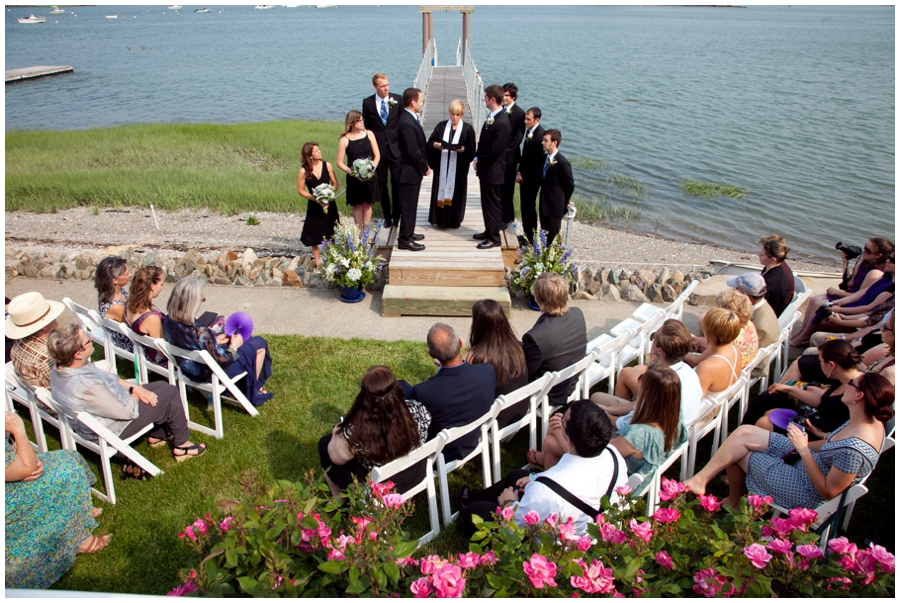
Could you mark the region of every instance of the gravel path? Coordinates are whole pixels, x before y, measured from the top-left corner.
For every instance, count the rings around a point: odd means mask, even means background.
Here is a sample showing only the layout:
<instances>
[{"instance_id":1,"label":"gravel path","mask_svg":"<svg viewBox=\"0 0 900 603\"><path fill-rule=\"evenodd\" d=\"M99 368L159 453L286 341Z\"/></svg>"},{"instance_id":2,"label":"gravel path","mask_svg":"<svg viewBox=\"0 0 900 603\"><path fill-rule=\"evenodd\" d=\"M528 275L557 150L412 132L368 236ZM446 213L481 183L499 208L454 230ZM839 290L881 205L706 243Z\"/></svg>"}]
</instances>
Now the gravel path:
<instances>
[{"instance_id":1,"label":"gravel path","mask_svg":"<svg viewBox=\"0 0 900 603\"><path fill-rule=\"evenodd\" d=\"M158 231L150 210L141 208L103 209L95 214L93 209L85 207L60 211L54 214L37 214L29 212L6 212L5 232L7 248L23 249L29 247L60 252L93 251L125 245L136 245L141 248L186 251L193 248L204 252L231 249L239 251L251 246L258 256L308 254L309 250L298 241L303 224L303 217L297 214L253 213L259 225L247 225L249 213L227 216L208 211L183 210L176 212L157 211ZM713 246L679 242L652 236L635 234L616 229L575 222L574 226L572 243L576 250L575 263L595 269L602 267L622 269L669 266L686 272L707 267L712 259L757 264L756 250L740 251ZM840 271L840 264L826 265L805 261L793 254L788 258L794 270L829 272ZM567 229L563 223L563 237Z\"/></svg>"}]
</instances>

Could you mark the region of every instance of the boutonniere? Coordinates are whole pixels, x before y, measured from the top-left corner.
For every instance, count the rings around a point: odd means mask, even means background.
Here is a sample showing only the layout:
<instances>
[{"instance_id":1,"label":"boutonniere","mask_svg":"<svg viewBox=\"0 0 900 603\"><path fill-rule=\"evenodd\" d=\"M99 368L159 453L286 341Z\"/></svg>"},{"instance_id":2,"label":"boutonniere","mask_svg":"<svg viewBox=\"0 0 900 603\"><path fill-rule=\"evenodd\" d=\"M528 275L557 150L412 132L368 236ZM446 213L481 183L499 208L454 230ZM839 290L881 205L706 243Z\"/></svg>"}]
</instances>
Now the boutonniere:
<instances>
[{"instance_id":1,"label":"boutonniere","mask_svg":"<svg viewBox=\"0 0 900 603\"><path fill-rule=\"evenodd\" d=\"M511 105L506 111L506 113L508 116L512 116L513 112L513 109Z\"/></svg>"},{"instance_id":2,"label":"boutonniere","mask_svg":"<svg viewBox=\"0 0 900 603\"><path fill-rule=\"evenodd\" d=\"M548 165L551 167L556 165L557 163L557 161L555 159L551 158L548 161Z\"/></svg>"},{"instance_id":3,"label":"boutonniere","mask_svg":"<svg viewBox=\"0 0 900 603\"><path fill-rule=\"evenodd\" d=\"M388 97L387 104L388 102L389 108L392 108L397 105L397 100L391 97Z\"/></svg>"},{"instance_id":4,"label":"boutonniere","mask_svg":"<svg viewBox=\"0 0 900 603\"><path fill-rule=\"evenodd\" d=\"M527 133L525 139L526 142L530 142L533 136L533 134L531 133Z\"/></svg>"},{"instance_id":5,"label":"boutonniere","mask_svg":"<svg viewBox=\"0 0 900 603\"><path fill-rule=\"evenodd\" d=\"M492 117L488 117L485 122L485 127L487 127L491 126L494 122L494 118Z\"/></svg>"}]
</instances>

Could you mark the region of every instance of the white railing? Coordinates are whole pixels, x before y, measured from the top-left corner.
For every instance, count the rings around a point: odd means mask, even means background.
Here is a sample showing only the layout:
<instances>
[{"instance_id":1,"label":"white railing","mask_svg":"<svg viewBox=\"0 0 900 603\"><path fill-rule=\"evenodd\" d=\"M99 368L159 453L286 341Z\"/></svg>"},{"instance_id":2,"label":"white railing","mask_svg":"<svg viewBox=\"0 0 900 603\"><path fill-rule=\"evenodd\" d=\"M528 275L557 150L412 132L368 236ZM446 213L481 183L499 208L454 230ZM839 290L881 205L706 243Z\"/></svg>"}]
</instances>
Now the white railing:
<instances>
[{"instance_id":1,"label":"white railing","mask_svg":"<svg viewBox=\"0 0 900 603\"><path fill-rule=\"evenodd\" d=\"M475 129L477 135L480 135L481 127L484 121L486 109L483 102L484 90L484 85L467 45L464 50L463 73L466 85L469 104L472 111L472 123Z\"/></svg>"},{"instance_id":2,"label":"white railing","mask_svg":"<svg viewBox=\"0 0 900 603\"><path fill-rule=\"evenodd\" d=\"M422 61L413 83L413 87L423 91L423 96L427 92L426 88L431 76L434 67L437 63L437 54L435 40L433 39L429 41L423 56Z\"/></svg>"},{"instance_id":3,"label":"white railing","mask_svg":"<svg viewBox=\"0 0 900 603\"><path fill-rule=\"evenodd\" d=\"M458 44L456 52L456 66L462 66L462 44L461 37L458 41Z\"/></svg>"}]
</instances>

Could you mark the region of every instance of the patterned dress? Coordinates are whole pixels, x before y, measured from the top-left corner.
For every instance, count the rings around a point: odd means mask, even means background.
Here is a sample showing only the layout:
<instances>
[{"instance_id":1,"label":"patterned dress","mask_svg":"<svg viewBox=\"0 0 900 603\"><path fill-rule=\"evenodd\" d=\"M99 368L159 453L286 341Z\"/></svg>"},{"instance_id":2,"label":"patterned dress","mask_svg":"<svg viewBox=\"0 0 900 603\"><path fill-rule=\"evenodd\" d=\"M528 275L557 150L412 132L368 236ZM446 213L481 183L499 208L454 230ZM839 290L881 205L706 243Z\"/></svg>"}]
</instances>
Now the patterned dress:
<instances>
[{"instance_id":1,"label":"patterned dress","mask_svg":"<svg viewBox=\"0 0 900 603\"><path fill-rule=\"evenodd\" d=\"M90 487L96 479L81 456L76 451L60 450L47 453L37 453L37 457L44 465L44 474L34 482L7 482L5 491L6 521L5 584L7 588L22 588L31 589L48 588L73 566L78 547L98 525L92 514ZM15 449L6 439L6 467L17 459Z\"/></svg>"},{"instance_id":2,"label":"patterned dress","mask_svg":"<svg viewBox=\"0 0 900 603\"><path fill-rule=\"evenodd\" d=\"M115 346L129 351L133 351L133 342L126 335L112 330L110 333ZM123 286L120 291L126 301L116 300L109 302L104 302L99 305L99 313L102 318L112 305L123 305L123 317L125 314L125 308L128 298L128 294Z\"/></svg>"}]
</instances>

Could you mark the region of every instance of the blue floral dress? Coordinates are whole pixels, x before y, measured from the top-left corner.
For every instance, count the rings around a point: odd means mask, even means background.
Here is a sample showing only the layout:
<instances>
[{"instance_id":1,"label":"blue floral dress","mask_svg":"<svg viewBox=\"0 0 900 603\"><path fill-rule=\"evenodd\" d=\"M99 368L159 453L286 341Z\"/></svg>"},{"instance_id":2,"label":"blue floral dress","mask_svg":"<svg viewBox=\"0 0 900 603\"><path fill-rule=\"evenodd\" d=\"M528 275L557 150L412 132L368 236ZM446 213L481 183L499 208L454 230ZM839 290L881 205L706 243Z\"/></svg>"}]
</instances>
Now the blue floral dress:
<instances>
[{"instance_id":1,"label":"blue floral dress","mask_svg":"<svg viewBox=\"0 0 900 603\"><path fill-rule=\"evenodd\" d=\"M44 465L44 474L34 482L7 482L5 492L5 545L6 588L40 589L49 587L74 565L78 546L91 535L98 524L93 516L90 489L96 478L80 455L76 451L60 450L47 453L37 453L37 457ZM7 468L17 457L15 450L7 438L5 451Z\"/></svg>"}]
</instances>

